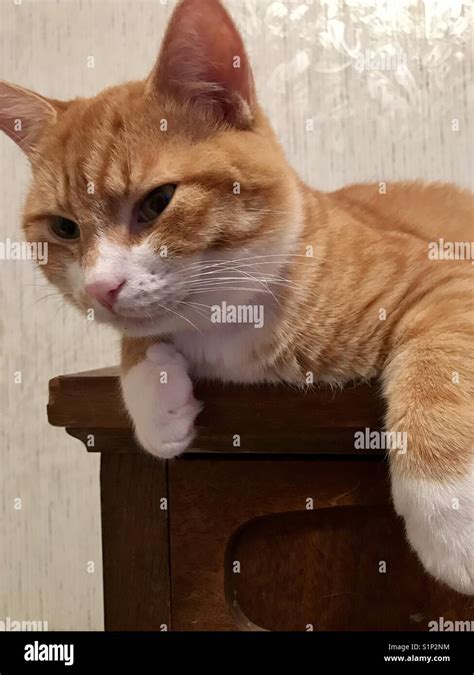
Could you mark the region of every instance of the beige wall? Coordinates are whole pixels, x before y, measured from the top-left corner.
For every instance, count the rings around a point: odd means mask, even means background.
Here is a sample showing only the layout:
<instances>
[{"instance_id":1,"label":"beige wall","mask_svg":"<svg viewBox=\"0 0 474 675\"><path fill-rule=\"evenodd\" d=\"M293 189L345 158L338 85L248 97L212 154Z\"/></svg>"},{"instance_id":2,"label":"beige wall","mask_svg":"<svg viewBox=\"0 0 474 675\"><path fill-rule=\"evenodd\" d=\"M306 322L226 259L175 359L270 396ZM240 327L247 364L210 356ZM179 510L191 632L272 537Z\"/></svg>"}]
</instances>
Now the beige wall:
<instances>
[{"instance_id":1,"label":"beige wall","mask_svg":"<svg viewBox=\"0 0 474 675\"><path fill-rule=\"evenodd\" d=\"M467 110L472 106L472 81L468 6L452 0L414 3L408 0L393 0L380 9L367 0L323 1L226 0L243 31L254 63L258 89L292 162L306 179L324 190L353 181L419 177L450 180L472 188L472 132ZM0 261L1 340L0 345L1 467L2 471L0 545L0 618L48 620L50 629L100 629L103 624L102 610L98 460L61 430L50 428L46 422L47 381L56 374L109 365L116 360L116 337L88 323L65 306L28 262ZM158 0L21 0L0 0L0 18L4 58L0 76L56 98L91 95L106 85L142 76L150 68L173 2ZM3 134L0 138L0 240L20 238L19 214L28 180L28 164L16 148ZM392 66L406 62L407 68L387 70L386 54L392 54ZM88 561L95 561L95 573L87 573ZM89 56L95 58L95 68L86 67ZM22 498L21 510L15 510L15 498ZM14 383L17 371L21 372L22 384Z\"/></svg>"}]
</instances>

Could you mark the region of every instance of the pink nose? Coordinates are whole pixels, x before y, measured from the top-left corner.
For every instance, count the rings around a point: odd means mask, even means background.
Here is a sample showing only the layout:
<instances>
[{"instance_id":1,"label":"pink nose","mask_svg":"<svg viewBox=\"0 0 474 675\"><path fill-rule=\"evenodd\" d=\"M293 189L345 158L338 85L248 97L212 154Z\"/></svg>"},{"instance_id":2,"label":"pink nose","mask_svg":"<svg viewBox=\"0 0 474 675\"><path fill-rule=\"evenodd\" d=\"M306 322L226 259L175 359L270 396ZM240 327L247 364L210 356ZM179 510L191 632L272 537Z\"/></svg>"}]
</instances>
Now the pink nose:
<instances>
[{"instance_id":1,"label":"pink nose","mask_svg":"<svg viewBox=\"0 0 474 675\"><path fill-rule=\"evenodd\" d=\"M117 282L117 280L103 280L92 283L86 285L85 289L86 293L98 300L104 307L111 309L116 301L118 295L125 282L124 280Z\"/></svg>"}]
</instances>

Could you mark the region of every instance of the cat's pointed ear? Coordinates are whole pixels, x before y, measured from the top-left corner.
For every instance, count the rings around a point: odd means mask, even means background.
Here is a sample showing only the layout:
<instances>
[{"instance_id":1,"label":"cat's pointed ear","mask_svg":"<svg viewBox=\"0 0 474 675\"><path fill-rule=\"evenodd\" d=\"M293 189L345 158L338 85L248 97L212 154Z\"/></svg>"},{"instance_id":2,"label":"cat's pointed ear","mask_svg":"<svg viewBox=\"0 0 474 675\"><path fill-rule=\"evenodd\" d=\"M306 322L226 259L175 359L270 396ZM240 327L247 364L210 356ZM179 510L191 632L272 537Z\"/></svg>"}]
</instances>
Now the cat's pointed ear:
<instances>
[{"instance_id":1,"label":"cat's pointed ear","mask_svg":"<svg viewBox=\"0 0 474 675\"><path fill-rule=\"evenodd\" d=\"M161 95L169 96L182 103L190 104L216 119L241 128L247 128L251 126L256 105L256 98L253 77L242 39L231 18L219 0L182 0L173 14L163 41L161 51L155 66L147 81L147 86Z\"/></svg>"},{"instance_id":2,"label":"cat's pointed ear","mask_svg":"<svg viewBox=\"0 0 474 675\"><path fill-rule=\"evenodd\" d=\"M52 125L56 122L57 110L49 100L25 88L2 81L0 81L0 129L4 132L29 156L34 152L37 143L47 125Z\"/></svg>"}]
</instances>

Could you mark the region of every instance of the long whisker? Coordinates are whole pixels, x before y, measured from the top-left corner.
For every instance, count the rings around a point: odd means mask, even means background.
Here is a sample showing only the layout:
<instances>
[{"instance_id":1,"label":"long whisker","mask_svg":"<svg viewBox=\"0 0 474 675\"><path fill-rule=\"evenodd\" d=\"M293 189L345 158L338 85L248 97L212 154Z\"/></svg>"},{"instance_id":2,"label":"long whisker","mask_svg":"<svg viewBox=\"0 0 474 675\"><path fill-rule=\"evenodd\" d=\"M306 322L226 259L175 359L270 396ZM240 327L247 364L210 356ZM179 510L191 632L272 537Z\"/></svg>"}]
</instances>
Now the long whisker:
<instances>
[{"instance_id":1,"label":"long whisker","mask_svg":"<svg viewBox=\"0 0 474 675\"><path fill-rule=\"evenodd\" d=\"M195 306L194 305L200 304L198 303L192 303L184 301L178 301L177 300L178 304L183 305L188 307L192 310L196 312L200 316L210 321L210 319L207 313ZM211 306L208 307L211 309Z\"/></svg>"},{"instance_id":2,"label":"long whisker","mask_svg":"<svg viewBox=\"0 0 474 675\"><path fill-rule=\"evenodd\" d=\"M213 306L202 303L192 302L186 301L186 304L191 305L195 305L203 307L210 309L213 308L211 307Z\"/></svg>"},{"instance_id":3,"label":"long whisker","mask_svg":"<svg viewBox=\"0 0 474 675\"><path fill-rule=\"evenodd\" d=\"M213 270L205 272L201 271L195 274L187 275L186 278L190 279L194 277L199 277L206 276L214 274L218 272L222 272L240 271L243 267L254 268L254 270L257 266L257 264L252 264L246 263L248 264L234 265L227 268L221 268L218 270ZM273 273L274 277L278 273ZM272 274L271 272L264 274Z\"/></svg>"},{"instance_id":4,"label":"long whisker","mask_svg":"<svg viewBox=\"0 0 474 675\"><path fill-rule=\"evenodd\" d=\"M253 276L245 272L241 272L252 281L256 281L257 283L261 283L264 288L271 294L275 301L279 306L281 306L279 301L273 291L271 291L266 280L262 280L255 277L251 277Z\"/></svg>"},{"instance_id":5,"label":"long whisker","mask_svg":"<svg viewBox=\"0 0 474 675\"><path fill-rule=\"evenodd\" d=\"M231 259L233 258L221 259L217 259L212 262L208 261L201 261L189 264L183 271L204 268L218 267L222 265L229 264L235 265L237 263L242 262L244 263L252 260L261 261L266 260L268 262L260 262L260 264L272 264L280 260L267 260L269 258L287 260L291 258L303 258L307 260L309 265L311 266L315 263L308 262L311 260L309 256L301 254L266 254L264 255L247 256L243 258ZM300 264L306 264L301 261L296 261Z\"/></svg>"},{"instance_id":6,"label":"long whisker","mask_svg":"<svg viewBox=\"0 0 474 675\"><path fill-rule=\"evenodd\" d=\"M272 293L266 290L267 289L257 288L233 287L228 288L220 289L219 288L211 289L207 288L203 290L191 290L189 295L193 295L205 293L209 293L209 290L218 290L241 291L247 291L255 293L263 293L270 294Z\"/></svg>"},{"instance_id":7,"label":"long whisker","mask_svg":"<svg viewBox=\"0 0 474 675\"><path fill-rule=\"evenodd\" d=\"M293 290L298 287L284 280L280 281L276 280L272 280L260 279L252 277L230 277L222 280L218 279L196 280L192 283L188 282L184 282L176 285L187 286L189 291L198 288L211 290L213 289L226 288L228 284L238 281L245 283L246 281L259 283L266 287L269 293L274 292L270 289L270 285Z\"/></svg>"},{"instance_id":8,"label":"long whisker","mask_svg":"<svg viewBox=\"0 0 474 675\"><path fill-rule=\"evenodd\" d=\"M239 280L246 279L251 279L268 283L274 281L285 281L284 277L276 277L266 276L256 277L258 276L243 273L242 275L232 276L227 276L211 277L204 280L200 275L196 275L196 278L192 280L186 280L175 284L176 286L191 285L198 283L207 284L211 284L214 282L222 282ZM291 282L291 280L285 280L287 281Z\"/></svg>"},{"instance_id":9,"label":"long whisker","mask_svg":"<svg viewBox=\"0 0 474 675\"><path fill-rule=\"evenodd\" d=\"M61 300L65 297L73 297L73 293L62 293L54 292L49 294L48 294L36 299L35 298L34 304L36 304L41 301L52 298L57 298L55 299Z\"/></svg>"},{"instance_id":10,"label":"long whisker","mask_svg":"<svg viewBox=\"0 0 474 675\"><path fill-rule=\"evenodd\" d=\"M179 313L165 306L166 305L159 304L160 308L164 309L184 320L200 333L202 334L202 331L190 320L185 317Z\"/></svg>"},{"instance_id":11,"label":"long whisker","mask_svg":"<svg viewBox=\"0 0 474 675\"><path fill-rule=\"evenodd\" d=\"M208 285L210 286L216 283L223 283L242 280L249 279L258 283L262 283L267 287L271 284L280 285L284 285L289 288L300 288L302 284L299 284L290 279L283 277L266 275L262 276L252 275L243 273L245 275L224 277L213 277L206 279L202 279L198 276L195 280L188 280L176 283L176 286L190 286L199 285L204 286Z\"/></svg>"}]
</instances>

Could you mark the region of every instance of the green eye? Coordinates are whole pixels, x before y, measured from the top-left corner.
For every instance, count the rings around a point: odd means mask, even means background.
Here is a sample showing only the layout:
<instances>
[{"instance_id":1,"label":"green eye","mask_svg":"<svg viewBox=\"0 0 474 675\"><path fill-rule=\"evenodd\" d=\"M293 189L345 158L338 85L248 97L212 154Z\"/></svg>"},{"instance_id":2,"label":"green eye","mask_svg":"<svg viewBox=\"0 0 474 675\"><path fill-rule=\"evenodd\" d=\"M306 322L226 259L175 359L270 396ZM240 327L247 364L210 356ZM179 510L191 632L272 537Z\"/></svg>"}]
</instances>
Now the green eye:
<instances>
[{"instance_id":1,"label":"green eye","mask_svg":"<svg viewBox=\"0 0 474 675\"><path fill-rule=\"evenodd\" d=\"M73 221L63 217L58 216L53 219L51 224L51 228L54 234L60 238L65 239L72 240L80 238L80 231L78 225Z\"/></svg>"},{"instance_id":2,"label":"green eye","mask_svg":"<svg viewBox=\"0 0 474 675\"><path fill-rule=\"evenodd\" d=\"M138 210L138 223L142 224L151 222L161 215L170 202L176 189L176 185L170 184L165 184L155 189L145 197L139 205Z\"/></svg>"}]
</instances>

